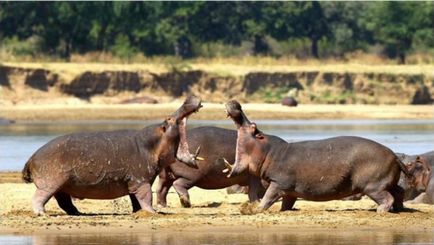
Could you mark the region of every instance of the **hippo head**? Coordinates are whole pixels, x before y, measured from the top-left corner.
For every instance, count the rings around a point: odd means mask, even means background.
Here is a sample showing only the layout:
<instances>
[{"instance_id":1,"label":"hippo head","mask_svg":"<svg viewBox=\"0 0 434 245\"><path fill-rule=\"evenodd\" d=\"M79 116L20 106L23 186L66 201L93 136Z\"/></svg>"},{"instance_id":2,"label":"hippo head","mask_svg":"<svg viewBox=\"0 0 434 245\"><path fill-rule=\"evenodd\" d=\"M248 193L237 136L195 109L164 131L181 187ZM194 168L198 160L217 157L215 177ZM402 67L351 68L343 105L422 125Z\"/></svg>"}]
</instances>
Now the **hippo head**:
<instances>
[{"instance_id":1,"label":"hippo head","mask_svg":"<svg viewBox=\"0 0 434 245\"><path fill-rule=\"evenodd\" d=\"M259 129L258 131L256 124L250 122L242 110L241 106L237 101L233 100L226 103L226 110L227 114L234 122L237 128L237 139L235 161L233 168L227 163L227 167L226 172L230 172L227 177L237 175L247 170L252 174L259 175L259 171L263 164L269 148L268 139Z\"/></svg>"},{"instance_id":2,"label":"hippo head","mask_svg":"<svg viewBox=\"0 0 434 245\"><path fill-rule=\"evenodd\" d=\"M186 128L187 118L192 114L196 112L202 107L200 98L192 96L189 96L184 102L180 108L179 108L162 123L158 126L159 136L161 138L159 146L158 154L160 159L165 158L165 162L174 162L176 157L177 161L178 160L191 166L196 166L196 160L198 160L199 148L196 152L196 154L191 154L188 147L187 138ZM176 149L176 154L169 159L166 158L165 155L170 155L170 147L175 141Z\"/></svg>"},{"instance_id":3,"label":"hippo head","mask_svg":"<svg viewBox=\"0 0 434 245\"><path fill-rule=\"evenodd\" d=\"M405 163L405 165L407 169L410 174L410 178L406 177L406 183L407 183L409 187L414 188L418 191L423 192L426 190L432 171L431 167L427 160L423 157L417 156L414 161L409 162Z\"/></svg>"}]
</instances>

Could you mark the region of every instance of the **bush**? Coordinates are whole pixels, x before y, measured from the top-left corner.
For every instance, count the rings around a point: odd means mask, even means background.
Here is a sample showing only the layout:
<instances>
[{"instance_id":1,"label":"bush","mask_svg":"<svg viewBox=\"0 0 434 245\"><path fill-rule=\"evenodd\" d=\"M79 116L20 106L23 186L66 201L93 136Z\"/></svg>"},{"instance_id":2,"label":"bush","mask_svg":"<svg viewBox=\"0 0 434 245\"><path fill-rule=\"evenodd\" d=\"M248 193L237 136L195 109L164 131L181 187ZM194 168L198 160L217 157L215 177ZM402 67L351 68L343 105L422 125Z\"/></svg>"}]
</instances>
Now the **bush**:
<instances>
[{"instance_id":1,"label":"bush","mask_svg":"<svg viewBox=\"0 0 434 245\"><path fill-rule=\"evenodd\" d=\"M33 36L28 38L24 40L19 40L18 37L14 36L10 38L6 38L1 42L0 43L0 49L2 54L4 55L17 56L22 56L20 57L27 56L35 57L38 56L41 52L41 39L37 36Z\"/></svg>"},{"instance_id":2,"label":"bush","mask_svg":"<svg viewBox=\"0 0 434 245\"><path fill-rule=\"evenodd\" d=\"M111 47L111 51L112 51L114 55L122 59L130 60L137 52L138 54L138 49L132 46L129 39L126 35L121 34L116 37L114 45Z\"/></svg>"}]
</instances>

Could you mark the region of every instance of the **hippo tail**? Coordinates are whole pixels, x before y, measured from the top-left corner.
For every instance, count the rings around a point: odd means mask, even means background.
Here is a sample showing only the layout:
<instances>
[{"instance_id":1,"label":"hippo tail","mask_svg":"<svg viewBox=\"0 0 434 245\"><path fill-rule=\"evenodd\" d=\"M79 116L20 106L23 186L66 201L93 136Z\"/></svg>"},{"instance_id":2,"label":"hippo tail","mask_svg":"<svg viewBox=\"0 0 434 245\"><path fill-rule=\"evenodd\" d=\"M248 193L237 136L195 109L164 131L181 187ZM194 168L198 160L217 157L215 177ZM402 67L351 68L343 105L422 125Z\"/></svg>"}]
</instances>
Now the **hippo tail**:
<instances>
[{"instance_id":1,"label":"hippo tail","mask_svg":"<svg viewBox=\"0 0 434 245\"><path fill-rule=\"evenodd\" d=\"M22 178L25 183L32 183L33 181L32 175L30 170L30 166L31 160L29 160L25 165L22 171Z\"/></svg>"},{"instance_id":2,"label":"hippo tail","mask_svg":"<svg viewBox=\"0 0 434 245\"><path fill-rule=\"evenodd\" d=\"M403 173L408 177L412 176L411 175L411 174L408 170L405 165L399 158L400 157L396 157L396 161L397 161L400 168Z\"/></svg>"}]
</instances>

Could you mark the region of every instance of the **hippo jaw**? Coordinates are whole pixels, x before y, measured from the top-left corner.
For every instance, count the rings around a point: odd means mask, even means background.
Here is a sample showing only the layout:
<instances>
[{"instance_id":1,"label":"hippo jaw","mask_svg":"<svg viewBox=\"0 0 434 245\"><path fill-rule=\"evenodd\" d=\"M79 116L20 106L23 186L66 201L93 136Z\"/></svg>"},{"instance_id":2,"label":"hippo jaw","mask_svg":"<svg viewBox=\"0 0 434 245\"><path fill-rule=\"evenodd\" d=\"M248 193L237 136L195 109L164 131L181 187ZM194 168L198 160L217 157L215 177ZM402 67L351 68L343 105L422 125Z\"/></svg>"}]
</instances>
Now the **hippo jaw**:
<instances>
[{"instance_id":1,"label":"hippo jaw","mask_svg":"<svg viewBox=\"0 0 434 245\"><path fill-rule=\"evenodd\" d=\"M227 102L225 106L226 108L226 112L228 117L231 117L238 129L243 126L247 126L251 125L251 123L246 116L242 110L242 108L238 101L234 100L230 100L232 101Z\"/></svg>"},{"instance_id":2,"label":"hippo jaw","mask_svg":"<svg viewBox=\"0 0 434 245\"><path fill-rule=\"evenodd\" d=\"M175 119L177 123L179 131L179 142L175 158L180 161L190 166L197 166L196 160L202 160L203 158L198 157L200 150L200 146L196 151L194 155L189 152L189 148L187 140L187 134L186 130L187 122L188 117L192 114L198 112L201 107L202 107L200 98L193 96L191 96L186 99L181 107L177 111L173 113L171 117Z\"/></svg>"},{"instance_id":3,"label":"hippo jaw","mask_svg":"<svg viewBox=\"0 0 434 245\"><path fill-rule=\"evenodd\" d=\"M267 147L266 142L262 142L265 138L257 128L256 124L250 122L242 110L241 105L237 101L233 100L226 103L226 111L228 116L233 120L237 127L237 137L235 161L233 167L227 163L226 165L227 169L223 172L229 172L228 177L236 176L247 170L253 174L258 175L261 166L265 159L264 149Z\"/></svg>"}]
</instances>

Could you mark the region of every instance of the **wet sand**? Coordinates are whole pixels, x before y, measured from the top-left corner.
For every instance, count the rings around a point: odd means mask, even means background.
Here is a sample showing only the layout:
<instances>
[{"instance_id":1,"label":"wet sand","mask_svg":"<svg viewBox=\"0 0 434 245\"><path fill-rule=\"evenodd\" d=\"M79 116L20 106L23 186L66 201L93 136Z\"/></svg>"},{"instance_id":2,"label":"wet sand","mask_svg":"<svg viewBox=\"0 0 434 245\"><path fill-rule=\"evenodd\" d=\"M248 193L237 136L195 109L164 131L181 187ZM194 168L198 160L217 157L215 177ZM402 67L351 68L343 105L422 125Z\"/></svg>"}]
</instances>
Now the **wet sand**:
<instances>
[{"instance_id":1,"label":"wet sand","mask_svg":"<svg viewBox=\"0 0 434 245\"><path fill-rule=\"evenodd\" d=\"M80 120L145 120L156 119L161 120L178 108L182 101L175 101L175 102L159 104L132 104L128 105L86 104L59 104L54 103L46 104L32 104L4 105L0 106L0 118L5 118L14 120L31 121L46 120L57 121ZM243 108L251 119L434 119L434 105L300 105L296 107L288 107L277 104L269 104L245 103ZM204 107L190 118L194 119L226 120L224 105L215 103L204 103Z\"/></svg>"},{"instance_id":2,"label":"wet sand","mask_svg":"<svg viewBox=\"0 0 434 245\"><path fill-rule=\"evenodd\" d=\"M7 234L44 234L69 233L73 234L81 232L92 233L104 232L109 233L156 231L213 231L230 232L234 229L241 230L271 230L275 231L289 229L372 229L432 232L434 228L434 209L432 205L406 203L407 211L399 213L376 214L375 210L377 205L369 199L363 199L359 201L340 201L314 202L299 200L295 203L295 211L279 212L280 202L276 203L270 210L264 213L253 215L244 215L240 214L240 208L247 200L247 194L236 194L228 195L225 190L205 190L197 188L191 188L190 193L193 208L182 208L177 195L172 188L168 196L168 208L157 208L158 214L154 215L143 212L132 214L129 199L125 197L113 200L75 200L75 204L84 215L80 216L68 216L58 207L55 200L51 199L46 206L48 216L37 217L31 213L31 198L35 189L34 184L14 183L1 183L0 188L1 197L0 214L0 233Z\"/></svg>"}]
</instances>

